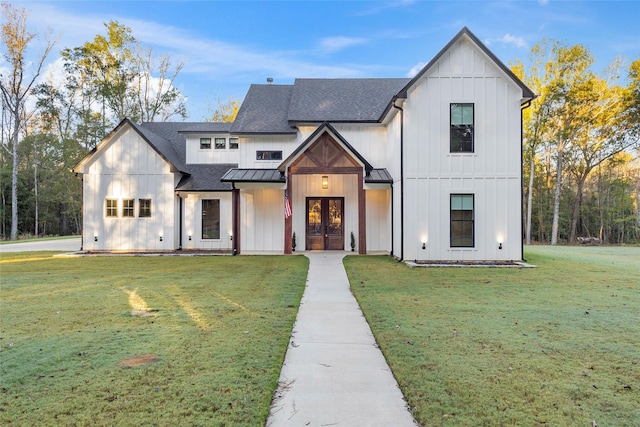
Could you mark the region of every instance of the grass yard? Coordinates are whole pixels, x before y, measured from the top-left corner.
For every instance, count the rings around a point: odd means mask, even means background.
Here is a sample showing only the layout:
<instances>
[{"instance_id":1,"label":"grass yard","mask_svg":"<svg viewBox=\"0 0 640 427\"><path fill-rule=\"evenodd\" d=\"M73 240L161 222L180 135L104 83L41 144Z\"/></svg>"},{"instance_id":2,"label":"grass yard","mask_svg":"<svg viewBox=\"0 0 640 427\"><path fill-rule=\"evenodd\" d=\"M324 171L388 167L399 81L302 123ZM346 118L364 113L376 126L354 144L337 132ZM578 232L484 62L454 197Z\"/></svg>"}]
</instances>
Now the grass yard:
<instances>
[{"instance_id":1,"label":"grass yard","mask_svg":"<svg viewBox=\"0 0 640 427\"><path fill-rule=\"evenodd\" d=\"M536 426L592 426L593 420L600 426L638 426L640 418L640 247L553 247L535 246L526 249L526 259L539 267L534 269L456 268L409 268L386 257L347 257L344 262L354 292L417 420L422 426Z\"/></svg>"},{"instance_id":2,"label":"grass yard","mask_svg":"<svg viewBox=\"0 0 640 427\"><path fill-rule=\"evenodd\" d=\"M286 257L111 257L53 258L51 253L3 253L0 260L0 424L13 426L44 425L104 426L125 425L257 426L265 422L305 283L309 260L302 256Z\"/></svg>"}]
</instances>

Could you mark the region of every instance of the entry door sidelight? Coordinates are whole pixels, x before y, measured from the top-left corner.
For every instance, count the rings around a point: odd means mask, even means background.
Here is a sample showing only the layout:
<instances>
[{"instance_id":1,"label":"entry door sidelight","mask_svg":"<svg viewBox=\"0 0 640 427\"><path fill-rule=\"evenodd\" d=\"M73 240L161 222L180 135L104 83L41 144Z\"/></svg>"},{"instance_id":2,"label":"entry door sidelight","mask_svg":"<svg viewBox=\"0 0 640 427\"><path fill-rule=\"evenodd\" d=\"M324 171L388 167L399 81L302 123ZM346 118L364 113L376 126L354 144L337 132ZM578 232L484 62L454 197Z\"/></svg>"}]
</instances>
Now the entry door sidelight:
<instances>
[{"instance_id":1,"label":"entry door sidelight","mask_svg":"<svg viewBox=\"0 0 640 427\"><path fill-rule=\"evenodd\" d=\"M306 239L306 250L344 250L343 213L344 198L307 198Z\"/></svg>"}]
</instances>

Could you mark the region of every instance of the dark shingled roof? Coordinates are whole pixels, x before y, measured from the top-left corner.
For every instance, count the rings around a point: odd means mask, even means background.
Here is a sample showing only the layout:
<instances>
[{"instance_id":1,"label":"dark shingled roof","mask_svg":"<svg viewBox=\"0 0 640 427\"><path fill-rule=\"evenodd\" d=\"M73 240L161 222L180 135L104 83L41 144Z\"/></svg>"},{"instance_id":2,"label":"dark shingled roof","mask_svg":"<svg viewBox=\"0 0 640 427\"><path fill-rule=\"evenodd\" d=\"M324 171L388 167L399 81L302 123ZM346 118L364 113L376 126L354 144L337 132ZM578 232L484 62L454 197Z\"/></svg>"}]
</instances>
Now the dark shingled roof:
<instances>
[{"instance_id":1,"label":"dark shingled roof","mask_svg":"<svg viewBox=\"0 0 640 427\"><path fill-rule=\"evenodd\" d=\"M238 114L231 128L231 132L235 134L249 134L253 133L268 134L296 134L296 129L292 128L288 123L287 118L293 85L264 85L252 84L238 112Z\"/></svg>"},{"instance_id":2,"label":"dark shingled roof","mask_svg":"<svg viewBox=\"0 0 640 427\"><path fill-rule=\"evenodd\" d=\"M286 182L284 175L277 169L230 169L220 180L224 182L259 182L282 183Z\"/></svg>"},{"instance_id":3,"label":"dark shingled roof","mask_svg":"<svg viewBox=\"0 0 640 427\"><path fill-rule=\"evenodd\" d=\"M157 134L143 124L141 125L137 125L132 122L129 122L131 126L141 134L145 139L155 150L178 170L182 172L186 172L187 168L184 162L185 158L184 151L185 153L184 142L180 148L180 146L164 136Z\"/></svg>"},{"instance_id":4,"label":"dark shingled roof","mask_svg":"<svg viewBox=\"0 0 640 427\"><path fill-rule=\"evenodd\" d=\"M221 181L221 179L229 169L236 168L238 164L193 164L189 166L189 175L185 175L177 185L176 190L181 191L228 191L232 190L231 184Z\"/></svg>"},{"instance_id":5,"label":"dark shingled roof","mask_svg":"<svg viewBox=\"0 0 640 427\"><path fill-rule=\"evenodd\" d=\"M147 122L140 125L132 125L142 133L149 143L153 146L167 159L171 156L171 163L184 174L175 190L182 191L228 191L232 189L230 184L222 183L219 179L231 168L236 168L238 164L185 164L186 154L186 138L183 132L200 131L194 129L216 129L229 128L231 124L208 123L160 122Z\"/></svg>"},{"instance_id":6,"label":"dark shingled roof","mask_svg":"<svg viewBox=\"0 0 640 427\"><path fill-rule=\"evenodd\" d=\"M360 78L356 79L295 79L288 117L289 122L378 122L381 118L391 100L411 79L405 78Z\"/></svg>"},{"instance_id":7,"label":"dark shingled roof","mask_svg":"<svg viewBox=\"0 0 640 427\"><path fill-rule=\"evenodd\" d=\"M219 132L228 133L230 130L233 123L231 122L184 122L178 131L181 133L187 133L191 132L195 133L199 132L208 133L215 133Z\"/></svg>"}]
</instances>

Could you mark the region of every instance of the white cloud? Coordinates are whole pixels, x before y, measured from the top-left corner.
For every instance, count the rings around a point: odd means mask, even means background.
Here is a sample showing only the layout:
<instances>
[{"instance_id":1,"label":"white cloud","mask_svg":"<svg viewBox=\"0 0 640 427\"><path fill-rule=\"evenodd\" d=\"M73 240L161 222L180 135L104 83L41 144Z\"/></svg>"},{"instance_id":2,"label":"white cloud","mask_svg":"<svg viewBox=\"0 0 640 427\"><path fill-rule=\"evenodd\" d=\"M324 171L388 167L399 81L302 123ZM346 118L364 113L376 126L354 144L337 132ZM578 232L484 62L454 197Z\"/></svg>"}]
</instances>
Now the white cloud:
<instances>
[{"instance_id":1,"label":"white cloud","mask_svg":"<svg viewBox=\"0 0 640 427\"><path fill-rule=\"evenodd\" d=\"M502 43L505 44L512 45L518 48L527 48L527 44L523 37L517 37L508 33L503 36L499 38L493 39L487 39L484 41L486 45L490 45L494 42Z\"/></svg>"},{"instance_id":2,"label":"white cloud","mask_svg":"<svg viewBox=\"0 0 640 427\"><path fill-rule=\"evenodd\" d=\"M416 64L407 72L406 77L411 78L415 76L425 67L427 63L425 62L420 62Z\"/></svg>"},{"instance_id":3,"label":"white cloud","mask_svg":"<svg viewBox=\"0 0 640 427\"><path fill-rule=\"evenodd\" d=\"M546 6L549 2L549 0L538 0L538 3L543 6Z\"/></svg>"},{"instance_id":4,"label":"white cloud","mask_svg":"<svg viewBox=\"0 0 640 427\"><path fill-rule=\"evenodd\" d=\"M322 51L326 53L334 53L343 49L358 45L364 44L368 41L363 38L338 36L336 37L328 37L321 39L319 44Z\"/></svg>"}]
</instances>

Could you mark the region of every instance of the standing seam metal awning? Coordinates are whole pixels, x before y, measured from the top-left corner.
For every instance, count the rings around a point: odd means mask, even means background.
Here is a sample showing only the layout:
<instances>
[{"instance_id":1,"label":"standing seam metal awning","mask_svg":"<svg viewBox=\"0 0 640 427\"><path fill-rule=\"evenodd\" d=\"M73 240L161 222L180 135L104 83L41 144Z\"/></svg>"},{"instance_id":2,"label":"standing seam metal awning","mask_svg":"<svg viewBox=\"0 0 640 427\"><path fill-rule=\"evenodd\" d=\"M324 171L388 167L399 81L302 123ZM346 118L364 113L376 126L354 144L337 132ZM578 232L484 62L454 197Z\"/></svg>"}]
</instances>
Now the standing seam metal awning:
<instances>
[{"instance_id":1,"label":"standing seam metal awning","mask_svg":"<svg viewBox=\"0 0 640 427\"><path fill-rule=\"evenodd\" d=\"M227 173L221 178L220 182L244 182L249 183L253 182L274 183L286 183L285 175L277 169L245 169L235 168L227 171ZM364 181L368 184L393 184L393 179L386 169L382 168L378 169L373 169L365 177Z\"/></svg>"}]
</instances>

